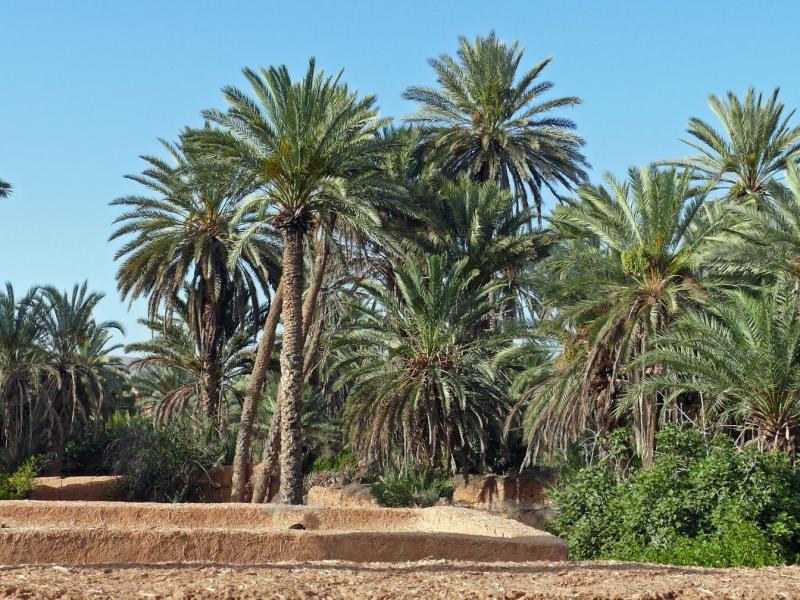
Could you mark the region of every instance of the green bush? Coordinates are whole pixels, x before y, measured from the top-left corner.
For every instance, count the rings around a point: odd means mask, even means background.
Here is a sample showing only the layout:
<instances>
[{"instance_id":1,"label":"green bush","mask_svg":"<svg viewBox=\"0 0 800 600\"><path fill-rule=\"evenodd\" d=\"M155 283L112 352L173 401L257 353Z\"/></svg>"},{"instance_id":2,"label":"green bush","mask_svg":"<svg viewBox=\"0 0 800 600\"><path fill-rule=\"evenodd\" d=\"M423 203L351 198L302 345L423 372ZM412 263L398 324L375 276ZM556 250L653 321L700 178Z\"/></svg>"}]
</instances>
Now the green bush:
<instances>
[{"instance_id":1,"label":"green bush","mask_svg":"<svg viewBox=\"0 0 800 600\"><path fill-rule=\"evenodd\" d=\"M452 495L453 489L452 483L449 477L432 469L409 467L403 469L385 471L371 487L372 494L382 506L393 507L426 507L434 505L441 497L448 497Z\"/></svg>"},{"instance_id":2,"label":"green bush","mask_svg":"<svg viewBox=\"0 0 800 600\"><path fill-rule=\"evenodd\" d=\"M667 427L658 435L656 463L651 469L632 468L622 473L611 465L611 459L565 474L552 496L559 514L553 525L554 530L568 542L571 558L638 560L690 565L725 566L758 566L796 561L800 550L800 475L786 454L738 450L725 435L706 442L699 431Z\"/></svg>"},{"instance_id":3,"label":"green bush","mask_svg":"<svg viewBox=\"0 0 800 600\"><path fill-rule=\"evenodd\" d=\"M343 451L338 454L330 456L322 455L315 460L310 470L311 473L320 472L339 472L357 468L357 459L350 451Z\"/></svg>"},{"instance_id":4,"label":"green bush","mask_svg":"<svg viewBox=\"0 0 800 600\"><path fill-rule=\"evenodd\" d=\"M130 500L162 502L182 502L196 500L204 484L208 480L208 470L221 462L225 455L226 447L225 441L214 438L209 427L199 426L186 418L161 425L142 417L119 416L109 422L106 433L108 440L106 450L106 461L112 473L123 476L118 490Z\"/></svg>"},{"instance_id":5,"label":"green bush","mask_svg":"<svg viewBox=\"0 0 800 600\"><path fill-rule=\"evenodd\" d=\"M14 472L10 474L4 473L0 473L0 500L11 500L26 499L35 486L35 480L38 474L37 473L36 465L37 461L36 457L31 457Z\"/></svg>"}]
</instances>

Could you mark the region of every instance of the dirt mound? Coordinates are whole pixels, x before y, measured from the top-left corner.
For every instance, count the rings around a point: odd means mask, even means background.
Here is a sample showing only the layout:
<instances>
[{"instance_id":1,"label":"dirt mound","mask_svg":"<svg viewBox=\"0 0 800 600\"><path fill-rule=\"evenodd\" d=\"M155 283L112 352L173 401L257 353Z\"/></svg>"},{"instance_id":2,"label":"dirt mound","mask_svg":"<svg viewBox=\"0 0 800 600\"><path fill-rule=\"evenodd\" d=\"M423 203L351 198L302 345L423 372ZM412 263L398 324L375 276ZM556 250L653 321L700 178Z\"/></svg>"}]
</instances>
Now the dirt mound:
<instances>
[{"instance_id":1,"label":"dirt mound","mask_svg":"<svg viewBox=\"0 0 800 600\"><path fill-rule=\"evenodd\" d=\"M435 561L412 563L350 563L329 561L321 563L279 563L257 566L199 566L183 565L80 567L58 566L31 566L0 569L0 597L27 598L194 598L215 599L296 598L365 599L390 598L599 599L709 599L713 598L760 599L787 599L800 597L800 567L788 567L753 570L726 570L694 569L618 563L486 563Z\"/></svg>"},{"instance_id":2,"label":"dirt mound","mask_svg":"<svg viewBox=\"0 0 800 600\"><path fill-rule=\"evenodd\" d=\"M68 502L12 501L0 503L0 563L10 564L59 562L77 564L190 562L254 564L287 560L410 561L434 558L457 560L503 561L558 560L566 558L568 548L559 538L515 522L463 508L435 507L424 509L403 509L230 504L163 504L111 502Z\"/></svg>"}]
</instances>

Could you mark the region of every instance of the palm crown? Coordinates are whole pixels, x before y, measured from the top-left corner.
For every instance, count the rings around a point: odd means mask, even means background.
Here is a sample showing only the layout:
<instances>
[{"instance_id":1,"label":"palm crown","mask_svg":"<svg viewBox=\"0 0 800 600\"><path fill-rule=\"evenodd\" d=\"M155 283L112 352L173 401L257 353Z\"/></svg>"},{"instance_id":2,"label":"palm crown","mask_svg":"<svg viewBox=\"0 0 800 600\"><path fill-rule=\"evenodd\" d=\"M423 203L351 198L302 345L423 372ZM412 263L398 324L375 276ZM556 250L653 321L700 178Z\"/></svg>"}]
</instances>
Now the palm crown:
<instances>
[{"instance_id":1,"label":"palm crown","mask_svg":"<svg viewBox=\"0 0 800 600\"><path fill-rule=\"evenodd\" d=\"M424 268L412 260L396 267L398 291L376 282L362 284L370 301L353 305L357 317L335 344L340 351L335 368L345 370L345 381L353 385L346 409L353 446L381 463L414 459L435 466L443 463L454 465L465 458L468 449L483 457L487 436L493 427L498 429L503 409L501 388L493 378L490 361L493 351L509 342L509 336L474 325L487 319L493 304L488 300L492 285L472 286L476 271L468 271L466 258L450 266L443 255L428 256Z\"/></svg>"},{"instance_id":2,"label":"palm crown","mask_svg":"<svg viewBox=\"0 0 800 600\"><path fill-rule=\"evenodd\" d=\"M750 88L743 101L731 91L724 100L712 95L709 102L712 110L723 126L723 132L718 131L708 123L698 118L691 118L687 131L695 140L685 142L701 154L674 162L692 170L727 190L731 197L742 198L748 195L760 195L766 193L769 182L787 167L787 163L796 162L800 156L800 127L789 126L794 110L784 116L784 104L778 101L779 90L775 89L767 99Z\"/></svg>"},{"instance_id":3,"label":"palm crown","mask_svg":"<svg viewBox=\"0 0 800 600\"><path fill-rule=\"evenodd\" d=\"M540 97L553 87L552 83L535 81L552 59L546 59L518 77L518 71L523 54L516 44L505 45L492 32L487 38L478 37L472 42L463 37L459 39L458 60L445 54L429 62L436 72L439 89L427 87L409 87L404 98L420 103L421 107L410 121L424 128L423 150L450 176L465 172L479 182L495 181L505 188L512 188L520 205L527 205L529 193L540 217L543 186L553 190L558 183L568 188L585 180L588 164L581 152L584 141L573 132L575 124L567 119L551 115L551 111L581 103L577 97L566 97L540 101Z\"/></svg>"}]
</instances>

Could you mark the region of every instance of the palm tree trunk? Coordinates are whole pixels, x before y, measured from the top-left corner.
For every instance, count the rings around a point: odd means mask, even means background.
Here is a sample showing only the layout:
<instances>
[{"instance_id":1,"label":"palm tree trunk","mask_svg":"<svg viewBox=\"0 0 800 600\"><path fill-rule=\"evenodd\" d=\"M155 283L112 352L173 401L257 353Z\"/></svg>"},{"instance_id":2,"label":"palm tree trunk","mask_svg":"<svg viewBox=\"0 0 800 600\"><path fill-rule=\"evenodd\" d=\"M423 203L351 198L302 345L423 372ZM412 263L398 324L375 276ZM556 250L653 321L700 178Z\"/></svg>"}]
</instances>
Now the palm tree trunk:
<instances>
[{"instance_id":1,"label":"palm tree trunk","mask_svg":"<svg viewBox=\"0 0 800 600\"><path fill-rule=\"evenodd\" d=\"M303 251L304 232L302 227L291 225L285 230L283 260L284 304L283 311L284 321L283 340L280 360L281 376L278 394L284 401L279 404L280 417L281 447L280 463L281 473L280 500L286 504L302 504L302 471L300 438L302 397L303 337L302 297L304 286Z\"/></svg>"},{"instance_id":2,"label":"palm tree trunk","mask_svg":"<svg viewBox=\"0 0 800 600\"><path fill-rule=\"evenodd\" d=\"M258 345L255 361L251 374L246 397L243 404L237 436L236 447L233 465L231 498L231 502L239 502L243 500L245 486L247 479L247 466L250 461L253 427L261 394L274 348L277 328L283 306L283 282L281 281L276 290L265 322L261 339Z\"/></svg>"},{"instance_id":3,"label":"palm tree trunk","mask_svg":"<svg viewBox=\"0 0 800 600\"><path fill-rule=\"evenodd\" d=\"M253 487L251 503L261 503L265 501L271 478L274 474L281 445L280 438L280 416L283 397L279 390L276 405L276 409L271 422L267 440L262 455L262 468L256 476ZM323 281L329 253L327 242L323 237L316 249L312 280L303 305L303 345L308 337L310 326L313 321ZM315 335L303 361L303 379L307 375L313 355L317 351L319 343L319 336Z\"/></svg>"},{"instance_id":4,"label":"palm tree trunk","mask_svg":"<svg viewBox=\"0 0 800 600\"><path fill-rule=\"evenodd\" d=\"M206 297L200 317L202 328L200 332L200 346L201 350L200 361L200 404L203 415L216 425L220 415L221 383L218 348L221 331L218 302Z\"/></svg>"}]
</instances>

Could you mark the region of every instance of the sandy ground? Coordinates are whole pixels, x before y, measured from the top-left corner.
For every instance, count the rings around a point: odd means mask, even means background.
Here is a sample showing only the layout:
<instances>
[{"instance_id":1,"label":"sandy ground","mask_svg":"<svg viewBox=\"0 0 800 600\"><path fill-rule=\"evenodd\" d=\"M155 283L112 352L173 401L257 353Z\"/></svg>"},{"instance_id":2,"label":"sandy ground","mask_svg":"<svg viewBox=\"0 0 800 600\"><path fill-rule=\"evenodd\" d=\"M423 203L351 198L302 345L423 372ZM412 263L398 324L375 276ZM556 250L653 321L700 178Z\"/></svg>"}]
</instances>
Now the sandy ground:
<instances>
[{"instance_id":1,"label":"sandy ground","mask_svg":"<svg viewBox=\"0 0 800 600\"><path fill-rule=\"evenodd\" d=\"M0 598L102 598L175 599L291 598L372 599L403 598L588 599L635 598L639 599L800 598L800 567L785 567L754 570L719 570L611 563L484 563L433 561L413 563L379 563L361 564L329 561L312 563L284 563L255 566L205 565L103 566L26 566L0 567Z\"/></svg>"}]
</instances>

